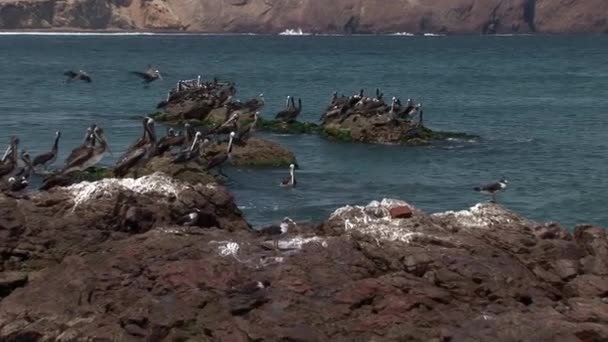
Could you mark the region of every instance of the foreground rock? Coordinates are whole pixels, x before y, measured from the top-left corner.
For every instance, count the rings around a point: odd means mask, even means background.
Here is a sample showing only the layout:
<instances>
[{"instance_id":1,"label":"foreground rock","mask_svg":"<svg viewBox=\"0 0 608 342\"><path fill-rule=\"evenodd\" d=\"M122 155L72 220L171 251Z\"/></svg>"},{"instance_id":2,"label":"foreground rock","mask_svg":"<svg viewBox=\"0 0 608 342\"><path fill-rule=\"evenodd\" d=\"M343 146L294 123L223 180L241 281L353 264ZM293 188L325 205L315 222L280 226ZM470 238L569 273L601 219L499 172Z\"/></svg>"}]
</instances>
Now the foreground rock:
<instances>
[{"instance_id":1,"label":"foreground rock","mask_svg":"<svg viewBox=\"0 0 608 342\"><path fill-rule=\"evenodd\" d=\"M131 235L143 233L155 227L173 224L182 216L197 208L206 215L213 218L213 225L221 229L246 229L247 225L226 189L215 184L191 185L175 181L160 172L137 179L105 179L94 183L84 182L63 188L56 188L46 192L36 192L25 194L20 198L10 197L0 194L0 248L2 252L2 271L29 271L41 269L59 262L67 255L93 252L97 245L103 242L126 238Z\"/></svg>"},{"instance_id":2,"label":"foreground rock","mask_svg":"<svg viewBox=\"0 0 608 342\"><path fill-rule=\"evenodd\" d=\"M69 1L43 0L2 0L0 4L0 26L4 29L51 29L172 30L200 32L243 32L278 33L290 28L300 28L306 32L345 33L430 32L461 33L592 32L603 33L608 29L604 16L608 9L608 4L602 0L574 1L548 0L539 1L521 0L435 0L422 1L400 0L392 6L384 2L344 0L329 2L321 0L304 0L292 3L287 6L283 3L263 0L232 1L220 4L215 0L200 0L192 3L176 0L123 1L111 0L79 0Z\"/></svg>"},{"instance_id":3,"label":"foreground rock","mask_svg":"<svg viewBox=\"0 0 608 342\"><path fill-rule=\"evenodd\" d=\"M107 240L90 253L73 252L58 265L49 267L0 302L0 337L6 340L119 340L131 341L164 340L249 341L255 340L340 341L370 340L387 341L503 341L603 341L608 339L608 242L604 229L587 226L578 227L572 235L553 223L541 225L517 216L495 205L478 205L466 211L429 215L416 210L405 210L406 203L392 199L362 207L346 207L336 210L322 226L295 229L281 239L279 252L270 251L257 235L238 228L231 232L218 229L190 231L169 225L116 241ZM391 220L391 212L405 218Z\"/></svg>"}]
</instances>

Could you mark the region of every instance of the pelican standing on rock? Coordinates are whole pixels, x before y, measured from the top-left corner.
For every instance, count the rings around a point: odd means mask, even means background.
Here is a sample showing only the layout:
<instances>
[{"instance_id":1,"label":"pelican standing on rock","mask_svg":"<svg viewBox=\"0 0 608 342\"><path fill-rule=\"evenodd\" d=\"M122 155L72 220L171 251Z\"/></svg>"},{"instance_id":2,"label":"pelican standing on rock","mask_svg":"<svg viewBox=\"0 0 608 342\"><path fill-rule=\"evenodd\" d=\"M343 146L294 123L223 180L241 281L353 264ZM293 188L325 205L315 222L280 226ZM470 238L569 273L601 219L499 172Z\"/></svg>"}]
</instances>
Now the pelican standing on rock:
<instances>
[{"instance_id":1,"label":"pelican standing on rock","mask_svg":"<svg viewBox=\"0 0 608 342\"><path fill-rule=\"evenodd\" d=\"M14 171L18 164L17 155L19 140L20 139L16 137L11 137L11 144L5 162L2 164L0 164L0 178L10 174Z\"/></svg>"},{"instance_id":2,"label":"pelican standing on rock","mask_svg":"<svg viewBox=\"0 0 608 342\"><path fill-rule=\"evenodd\" d=\"M137 140L128 151L119 158L114 169L114 173L118 176L123 176L133 167L141 161L150 158L155 155L156 145L156 136L154 128L154 120L150 118L146 118L144 128L144 133L143 137Z\"/></svg>"},{"instance_id":3,"label":"pelican standing on rock","mask_svg":"<svg viewBox=\"0 0 608 342\"><path fill-rule=\"evenodd\" d=\"M259 115L259 112L255 112L253 120L250 125L247 126L244 130L240 131L238 135L235 140L240 144L243 144L247 142L252 135L255 130Z\"/></svg>"},{"instance_id":4,"label":"pelican standing on rock","mask_svg":"<svg viewBox=\"0 0 608 342\"><path fill-rule=\"evenodd\" d=\"M71 163L82 151L94 145L94 140L93 130L97 126L93 125L89 127L88 126L85 136L81 145L73 149L70 154L66 159L65 163L66 165Z\"/></svg>"},{"instance_id":5,"label":"pelican standing on rock","mask_svg":"<svg viewBox=\"0 0 608 342\"><path fill-rule=\"evenodd\" d=\"M44 153L39 155L35 157L32 163L33 167L42 166L44 169L51 165L56 161L58 152L58 143L62 133L58 130L55 134L55 138L54 143L50 152Z\"/></svg>"},{"instance_id":6,"label":"pelican standing on rock","mask_svg":"<svg viewBox=\"0 0 608 342\"><path fill-rule=\"evenodd\" d=\"M301 113L302 107L302 102L300 97L298 100L298 106L296 107L293 103L293 97L292 100L292 105L291 107L281 111L277 114L275 118L276 120L280 120L286 122L292 122L296 120L297 116Z\"/></svg>"},{"instance_id":7,"label":"pelican standing on rock","mask_svg":"<svg viewBox=\"0 0 608 342\"><path fill-rule=\"evenodd\" d=\"M291 163L289 167L289 176L281 181L280 186L285 187L290 187L295 188L297 184L297 181L296 181L294 172L295 168L295 164Z\"/></svg>"},{"instance_id":8,"label":"pelican standing on rock","mask_svg":"<svg viewBox=\"0 0 608 342\"><path fill-rule=\"evenodd\" d=\"M185 163L190 161L194 159L199 156L199 140L200 140L202 136L201 132L196 132L194 140L192 144L189 149L180 153L172 162L173 163Z\"/></svg>"},{"instance_id":9,"label":"pelican standing on rock","mask_svg":"<svg viewBox=\"0 0 608 342\"><path fill-rule=\"evenodd\" d=\"M94 141L99 141L99 144L82 149L78 153L70 163L66 165L64 169L60 172L63 174L67 174L74 171L82 171L97 164L103 157L106 151L110 151L102 129L97 125L93 130Z\"/></svg>"},{"instance_id":10,"label":"pelican standing on rock","mask_svg":"<svg viewBox=\"0 0 608 342\"><path fill-rule=\"evenodd\" d=\"M224 175L221 170L222 165L231 158L231 154L232 150L233 140L235 136L235 132L231 132L230 135L229 143L228 144L226 153L221 153L215 156L211 159L210 159L206 168L207 172L214 168L218 168L218 172L222 175Z\"/></svg>"}]
</instances>

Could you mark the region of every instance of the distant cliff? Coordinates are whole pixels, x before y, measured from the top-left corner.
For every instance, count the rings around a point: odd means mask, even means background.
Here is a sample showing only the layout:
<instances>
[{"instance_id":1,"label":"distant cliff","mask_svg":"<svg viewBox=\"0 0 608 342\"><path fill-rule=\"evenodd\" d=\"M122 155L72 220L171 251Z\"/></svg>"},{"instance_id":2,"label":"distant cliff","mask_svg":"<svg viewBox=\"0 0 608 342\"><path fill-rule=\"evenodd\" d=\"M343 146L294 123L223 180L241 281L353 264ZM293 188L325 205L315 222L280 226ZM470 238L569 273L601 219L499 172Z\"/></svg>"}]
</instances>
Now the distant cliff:
<instances>
[{"instance_id":1,"label":"distant cliff","mask_svg":"<svg viewBox=\"0 0 608 342\"><path fill-rule=\"evenodd\" d=\"M127 30L211 32L243 32L276 33L288 29L301 28L304 32L345 33L431 32L442 33L525 33L536 32L547 33L608 32L608 1L603 0L367 0L132 0L0 0L0 29L6 30L19 29L96 30Z\"/></svg>"}]
</instances>

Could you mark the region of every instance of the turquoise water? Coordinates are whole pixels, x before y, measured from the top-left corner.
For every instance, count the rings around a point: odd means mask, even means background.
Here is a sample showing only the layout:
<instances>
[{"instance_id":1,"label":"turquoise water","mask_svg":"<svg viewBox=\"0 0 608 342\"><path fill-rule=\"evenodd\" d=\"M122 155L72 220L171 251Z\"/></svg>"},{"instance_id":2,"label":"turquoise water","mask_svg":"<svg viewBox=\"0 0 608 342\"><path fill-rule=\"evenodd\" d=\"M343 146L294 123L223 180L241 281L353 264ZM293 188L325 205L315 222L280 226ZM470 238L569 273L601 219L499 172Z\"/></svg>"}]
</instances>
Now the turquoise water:
<instances>
[{"instance_id":1,"label":"turquoise water","mask_svg":"<svg viewBox=\"0 0 608 342\"><path fill-rule=\"evenodd\" d=\"M584 222L608 225L606 161L608 118L608 36L430 37L290 37L252 36L0 36L0 141L4 145L12 134L20 137L24 147L33 154L50 149L54 130L62 129L61 158L80 141L85 127L95 122L103 126L116 157L140 134L139 121L132 118L152 111L177 78L194 78L197 72L208 78L215 76L236 81L241 99L247 99L263 92L268 102L262 116L270 118L283 105L286 94L302 97L305 107L300 119L316 121L334 89L349 95L364 87L372 93L377 86L388 96L410 97L425 104L425 122L430 128L472 133L482 136L479 142L458 141L426 147L412 148L329 142L314 136L264 135L289 147L299 160L299 188L291 191L277 187L287 170L226 169L238 203L252 223L270 222L286 215L302 220L319 220L343 204L362 204L385 197L399 197L429 212L468 208L483 199L472 190L473 186L507 176L510 187L499 199L507 207L536 220L553 220L568 226ZM142 69L149 63L157 64L166 79L146 89L127 72ZM88 70L95 81L91 84L63 84L62 72L71 68ZM114 160L108 155L102 162L109 166Z\"/></svg>"}]
</instances>

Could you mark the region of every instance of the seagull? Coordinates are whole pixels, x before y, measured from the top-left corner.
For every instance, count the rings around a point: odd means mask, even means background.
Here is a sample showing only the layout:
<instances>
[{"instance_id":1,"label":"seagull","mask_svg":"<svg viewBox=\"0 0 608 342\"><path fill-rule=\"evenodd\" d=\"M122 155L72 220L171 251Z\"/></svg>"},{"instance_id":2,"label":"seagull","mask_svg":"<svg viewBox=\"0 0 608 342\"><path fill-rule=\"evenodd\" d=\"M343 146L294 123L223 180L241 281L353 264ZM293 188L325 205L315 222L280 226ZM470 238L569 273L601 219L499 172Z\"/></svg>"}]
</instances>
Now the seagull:
<instances>
[{"instance_id":1,"label":"seagull","mask_svg":"<svg viewBox=\"0 0 608 342\"><path fill-rule=\"evenodd\" d=\"M489 195L493 196L492 197L492 203L496 203L496 194L506 189L508 181L504 178L499 181L495 183L489 184L479 187L475 187L474 190L482 194Z\"/></svg>"},{"instance_id":2,"label":"seagull","mask_svg":"<svg viewBox=\"0 0 608 342\"><path fill-rule=\"evenodd\" d=\"M92 81L91 77L85 72L81 70L79 70L75 72L71 70L69 71L64 72L64 76L67 76L67 78L64 82L68 83L74 80L80 80L84 81L88 83L91 83Z\"/></svg>"},{"instance_id":3,"label":"seagull","mask_svg":"<svg viewBox=\"0 0 608 342\"><path fill-rule=\"evenodd\" d=\"M196 226L198 223L200 214L200 210L196 208L192 212L182 217L177 220L177 224L179 224L183 226Z\"/></svg>"},{"instance_id":4,"label":"seagull","mask_svg":"<svg viewBox=\"0 0 608 342\"><path fill-rule=\"evenodd\" d=\"M148 66L145 72L132 71L131 74L138 76L143 79L144 83L148 84L158 79L162 79L162 77L158 69L153 68L150 64Z\"/></svg>"},{"instance_id":5,"label":"seagull","mask_svg":"<svg viewBox=\"0 0 608 342\"><path fill-rule=\"evenodd\" d=\"M40 165L46 168L54 163L56 160L58 152L58 143L62 133L58 130L55 134L56 136L52 148L50 152L44 153L35 157L32 164L34 168L35 167Z\"/></svg>"},{"instance_id":6,"label":"seagull","mask_svg":"<svg viewBox=\"0 0 608 342\"><path fill-rule=\"evenodd\" d=\"M295 223L292 219L288 217L284 217L280 225L271 225L260 228L258 232L263 235L269 236L273 238L274 246L275 250L278 250L278 238L283 235L288 233L290 225L295 225Z\"/></svg>"},{"instance_id":7,"label":"seagull","mask_svg":"<svg viewBox=\"0 0 608 342\"><path fill-rule=\"evenodd\" d=\"M297 183L296 179L294 174L295 164L291 163L289 167L289 177L286 178L281 181L280 186L285 187L290 187L295 188Z\"/></svg>"},{"instance_id":8,"label":"seagull","mask_svg":"<svg viewBox=\"0 0 608 342\"><path fill-rule=\"evenodd\" d=\"M18 179L14 177L10 177L8 180L9 185L9 189L14 192L17 192L22 190L26 188L29 184L27 178L24 176L20 176L22 177L18 177Z\"/></svg>"}]
</instances>

